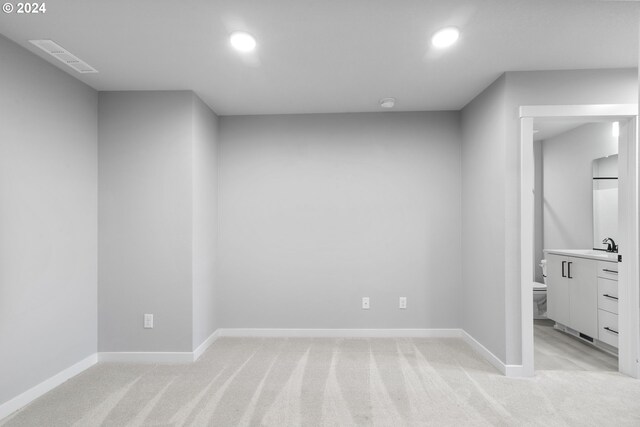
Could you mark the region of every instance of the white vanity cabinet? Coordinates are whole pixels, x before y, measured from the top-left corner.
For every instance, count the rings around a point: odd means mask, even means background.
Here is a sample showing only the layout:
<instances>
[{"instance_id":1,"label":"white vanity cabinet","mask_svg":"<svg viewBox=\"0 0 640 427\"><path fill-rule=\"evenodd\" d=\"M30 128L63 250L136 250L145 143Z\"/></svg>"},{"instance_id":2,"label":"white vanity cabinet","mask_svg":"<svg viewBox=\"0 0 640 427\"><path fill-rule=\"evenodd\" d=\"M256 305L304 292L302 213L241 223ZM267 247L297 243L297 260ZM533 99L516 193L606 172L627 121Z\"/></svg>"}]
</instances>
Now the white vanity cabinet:
<instances>
[{"instance_id":1,"label":"white vanity cabinet","mask_svg":"<svg viewBox=\"0 0 640 427\"><path fill-rule=\"evenodd\" d=\"M618 282L617 277L618 271L618 267L617 263L600 261L598 263L597 276L598 284L598 334L597 339L616 348L618 347Z\"/></svg>"},{"instance_id":2,"label":"white vanity cabinet","mask_svg":"<svg viewBox=\"0 0 640 427\"><path fill-rule=\"evenodd\" d=\"M544 250L547 263L547 317L573 331L566 331L598 344L595 340L618 348L618 273L617 254L590 250Z\"/></svg>"},{"instance_id":3,"label":"white vanity cabinet","mask_svg":"<svg viewBox=\"0 0 640 427\"><path fill-rule=\"evenodd\" d=\"M566 269L567 257L558 255L546 254L547 266L547 317L559 323L569 325L570 323L570 310L569 287L568 279L566 276Z\"/></svg>"},{"instance_id":4,"label":"white vanity cabinet","mask_svg":"<svg viewBox=\"0 0 640 427\"><path fill-rule=\"evenodd\" d=\"M547 261L547 317L584 334L594 338L598 337L598 295L597 262L589 259L548 253L546 257Z\"/></svg>"}]
</instances>

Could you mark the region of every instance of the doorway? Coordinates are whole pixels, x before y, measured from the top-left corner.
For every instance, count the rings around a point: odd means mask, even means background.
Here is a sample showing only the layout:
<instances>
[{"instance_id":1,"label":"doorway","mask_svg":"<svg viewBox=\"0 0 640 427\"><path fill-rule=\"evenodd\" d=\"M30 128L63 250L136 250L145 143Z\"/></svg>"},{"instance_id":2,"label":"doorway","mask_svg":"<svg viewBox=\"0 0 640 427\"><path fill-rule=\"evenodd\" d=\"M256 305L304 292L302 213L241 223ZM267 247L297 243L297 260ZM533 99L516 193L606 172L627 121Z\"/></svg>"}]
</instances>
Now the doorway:
<instances>
[{"instance_id":1,"label":"doorway","mask_svg":"<svg viewBox=\"0 0 640 427\"><path fill-rule=\"evenodd\" d=\"M535 197L535 164L534 121L574 121L619 121L619 210L618 214L619 236L619 254L622 258L618 264L619 314L618 356L619 360L618 368L620 372L638 378L639 376L637 360L638 356L639 314L638 265L638 193L637 105L573 105L571 106L528 106L520 108L521 132L521 279L522 369L523 376L533 376L535 371L534 358L534 333L533 292L536 275L534 261L536 256Z\"/></svg>"}]
</instances>

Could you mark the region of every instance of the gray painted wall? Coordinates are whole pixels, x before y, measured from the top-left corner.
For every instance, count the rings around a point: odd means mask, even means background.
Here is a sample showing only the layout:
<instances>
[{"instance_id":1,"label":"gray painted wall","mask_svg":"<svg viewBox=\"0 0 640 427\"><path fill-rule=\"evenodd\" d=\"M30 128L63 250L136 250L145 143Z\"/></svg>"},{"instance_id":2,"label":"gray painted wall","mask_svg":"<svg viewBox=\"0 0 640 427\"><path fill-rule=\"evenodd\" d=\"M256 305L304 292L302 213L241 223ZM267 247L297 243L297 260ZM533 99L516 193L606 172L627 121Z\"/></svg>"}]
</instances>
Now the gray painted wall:
<instances>
[{"instance_id":1,"label":"gray painted wall","mask_svg":"<svg viewBox=\"0 0 640 427\"><path fill-rule=\"evenodd\" d=\"M546 71L532 72L509 72L502 76L462 110L463 144L463 300L461 326L504 362L517 365L521 363L520 243L520 154L519 107L523 105L600 104L637 103L637 70L633 69L615 70ZM470 164L474 158L497 161L494 167L475 167ZM472 247L469 243L490 247L495 257L491 259L485 252ZM474 297L480 298L488 304L474 306ZM482 182L491 189L476 187L474 182ZM473 189L492 196L480 198ZM475 150L470 144L482 146ZM483 227L491 232L477 231Z\"/></svg>"},{"instance_id":2,"label":"gray painted wall","mask_svg":"<svg viewBox=\"0 0 640 427\"><path fill-rule=\"evenodd\" d=\"M165 92L101 92L99 98L99 343L99 351L193 351L216 330L215 290L217 229L217 116L191 91L169 91ZM143 329L143 316L146 312L154 314L154 329Z\"/></svg>"},{"instance_id":3,"label":"gray painted wall","mask_svg":"<svg viewBox=\"0 0 640 427\"><path fill-rule=\"evenodd\" d=\"M505 177L506 187L505 248L505 293L507 337L507 364L521 364L520 287L520 226L519 222L520 184L520 152L519 107L523 105L586 104L637 104L638 82L638 73L636 69L612 69L602 70L547 71L531 72L507 72L507 83L506 172Z\"/></svg>"},{"instance_id":4,"label":"gray painted wall","mask_svg":"<svg viewBox=\"0 0 640 427\"><path fill-rule=\"evenodd\" d=\"M193 347L192 334L192 196L192 172L193 94L187 91L166 92L100 92L99 100L99 351L191 351ZM154 329L143 329L143 313L154 313L155 325Z\"/></svg>"},{"instance_id":5,"label":"gray painted wall","mask_svg":"<svg viewBox=\"0 0 640 427\"><path fill-rule=\"evenodd\" d=\"M543 215L544 231L544 249L588 249L593 247L593 194L592 163L594 159L618 153L618 139L613 137L611 123L590 123L543 141L544 195Z\"/></svg>"},{"instance_id":6,"label":"gray painted wall","mask_svg":"<svg viewBox=\"0 0 640 427\"><path fill-rule=\"evenodd\" d=\"M460 326L503 361L505 354L504 260L505 252L504 242L505 238L504 223L505 217L504 146L506 79L503 75L464 108L462 114L462 253L461 259L463 284L460 296Z\"/></svg>"},{"instance_id":7,"label":"gray painted wall","mask_svg":"<svg viewBox=\"0 0 640 427\"><path fill-rule=\"evenodd\" d=\"M493 143L485 145L487 151L484 155L501 159L498 172L486 167L484 179L494 178L496 191L504 193L504 198L496 197L487 198L476 207L479 213L486 211L499 216L503 222L492 234L505 238L492 244L492 249L503 247L505 256L496 256L497 264L491 264L494 283L486 284L477 293L486 292L485 300L492 301L483 311L485 318L473 317L477 312L463 312L463 327L490 350L508 364L521 364L520 257L520 154L519 107L525 105L598 104L637 103L637 70L631 69L613 70L548 71L532 72L508 72L497 81L505 80L506 90L504 97L494 96L492 100L485 92L480 97L487 97L484 107L491 110L504 107L505 127L495 127L495 121L489 120L483 125L475 116L488 115L480 108L472 109L479 99L471 102L463 111L463 132L467 135L473 130L494 139ZM473 271L479 276L483 263L481 251L470 251L463 259L463 269ZM463 277L463 293L467 294L473 288L478 286L477 277L470 274ZM473 226L463 231L463 242L475 233L474 228L481 225L481 221L472 220ZM463 183L463 207L473 195L465 191ZM503 320L487 314L496 311L504 314ZM496 90L495 84L484 91L489 93ZM473 123L480 127L467 128L467 123ZM463 161L463 171L467 172L467 166Z\"/></svg>"},{"instance_id":8,"label":"gray painted wall","mask_svg":"<svg viewBox=\"0 0 640 427\"><path fill-rule=\"evenodd\" d=\"M543 166L543 146L540 140L534 141L534 170L535 178L534 185L534 252L535 256L534 267L534 280L539 283L544 283L544 277L540 265L541 261L544 257L543 248L544 250L544 241L543 200L544 187Z\"/></svg>"},{"instance_id":9,"label":"gray painted wall","mask_svg":"<svg viewBox=\"0 0 640 427\"><path fill-rule=\"evenodd\" d=\"M193 112L192 191L193 196L192 229L192 269L193 291L193 341L192 348L195 349L201 344L218 328L216 304L216 259L218 206L217 202L218 196L217 181L218 119L214 112L197 97L193 95Z\"/></svg>"},{"instance_id":10,"label":"gray painted wall","mask_svg":"<svg viewBox=\"0 0 640 427\"><path fill-rule=\"evenodd\" d=\"M220 119L220 177L219 296L222 327L344 328L424 328L457 327L460 290L460 125L458 112L433 113L389 113L226 117ZM408 296L408 310L398 310L398 296ZM361 310L362 296L371 297L371 310Z\"/></svg>"},{"instance_id":11,"label":"gray painted wall","mask_svg":"<svg viewBox=\"0 0 640 427\"><path fill-rule=\"evenodd\" d=\"M0 404L5 402L96 352L97 340L97 92L24 49L0 36L0 212Z\"/></svg>"}]
</instances>

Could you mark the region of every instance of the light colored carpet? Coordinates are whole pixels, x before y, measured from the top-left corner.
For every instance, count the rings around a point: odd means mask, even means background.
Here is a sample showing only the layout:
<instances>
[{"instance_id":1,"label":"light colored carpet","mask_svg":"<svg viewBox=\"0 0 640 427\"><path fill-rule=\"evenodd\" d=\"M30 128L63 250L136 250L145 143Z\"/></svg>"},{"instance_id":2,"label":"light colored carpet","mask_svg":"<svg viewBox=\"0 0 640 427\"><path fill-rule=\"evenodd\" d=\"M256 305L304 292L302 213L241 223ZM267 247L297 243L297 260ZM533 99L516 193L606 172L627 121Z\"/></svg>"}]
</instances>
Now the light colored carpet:
<instances>
[{"instance_id":1,"label":"light colored carpet","mask_svg":"<svg viewBox=\"0 0 640 427\"><path fill-rule=\"evenodd\" d=\"M206 426L346 426L357 425L390 426L512 426L529 425L552 426L640 426L640 382L614 372L577 370L565 371L540 371L533 379L510 379L502 376L460 339L297 339L220 338L196 363L188 365L152 365L101 363L75 377L0 423L4 426Z\"/></svg>"}]
</instances>

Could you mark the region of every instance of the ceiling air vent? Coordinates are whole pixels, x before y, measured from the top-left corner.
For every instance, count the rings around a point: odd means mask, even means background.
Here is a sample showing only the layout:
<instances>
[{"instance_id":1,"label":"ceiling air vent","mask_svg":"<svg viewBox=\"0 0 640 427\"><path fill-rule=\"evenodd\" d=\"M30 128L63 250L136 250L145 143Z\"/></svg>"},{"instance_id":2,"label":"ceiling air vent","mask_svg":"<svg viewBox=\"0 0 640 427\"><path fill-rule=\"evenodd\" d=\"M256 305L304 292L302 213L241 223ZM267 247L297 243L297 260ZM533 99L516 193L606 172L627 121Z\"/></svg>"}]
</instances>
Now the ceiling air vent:
<instances>
[{"instance_id":1,"label":"ceiling air vent","mask_svg":"<svg viewBox=\"0 0 640 427\"><path fill-rule=\"evenodd\" d=\"M47 53L80 73L98 73L98 71L85 62L81 60L51 40L29 40L29 42L41 49Z\"/></svg>"}]
</instances>

